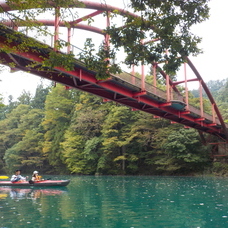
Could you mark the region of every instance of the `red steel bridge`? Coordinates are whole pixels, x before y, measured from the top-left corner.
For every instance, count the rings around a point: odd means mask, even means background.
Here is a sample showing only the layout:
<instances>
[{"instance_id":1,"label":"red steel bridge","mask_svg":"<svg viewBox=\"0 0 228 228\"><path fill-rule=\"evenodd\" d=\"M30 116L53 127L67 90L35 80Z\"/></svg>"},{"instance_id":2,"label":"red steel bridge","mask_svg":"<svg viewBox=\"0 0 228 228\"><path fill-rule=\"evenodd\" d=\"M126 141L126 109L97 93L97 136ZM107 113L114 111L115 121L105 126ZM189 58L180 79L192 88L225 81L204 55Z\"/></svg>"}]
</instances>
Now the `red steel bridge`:
<instances>
[{"instance_id":1,"label":"red steel bridge","mask_svg":"<svg viewBox=\"0 0 228 228\"><path fill-rule=\"evenodd\" d=\"M220 142L225 144L228 140L228 125L225 124L221 114L213 98L202 77L188 57L185 58L183 77L183 81L172 81L169 76L164 70L160 72L166 81L166 90L163 91L156 87L157 83L156 75L156 71L158 64L150 64L153 71L153 83L149 84L145 82L144 66L141 66L141 78L135 77L133 68L131 74L127 73L119 75L111 75L107 80L100 80L96 79L96 72L87 69L84 63L75 58L74 70L68 70L63 67L55 67L51 70L46 67L41 68L44 58L48 58L50 52L54 50L60 53L74 53L76 49L75 46L71 45L73 37L72 32L76 29L80 29L78 34L82 34L84 30L98 34L109 46L109 35L104 33L105 28L101 28L85 24L85 20L89 18L96 20L96 17L101 15L105 12L109 12L109 16L113 12L119 11L120 15L129 14L137 18L137 15L116 7L90 1L82 1L84 4L83 9L91 10L76 20L68 22L68 26L60 19L59 15L55 14L52 20L40 19L39 22L43 25L53 27L55 32L50 40L51 44L44 48L30 47L25 51L21 50L17 48L21 41L27 39L29 35L22 33L23 24L20 20L14 21L10 15L13 10L4 2L0 1L0 5L3 11L0 15L0 52L1 64L9 66L14 70L20 70L63 84L67 87L74 88L100 96L105 100L111 100L130 107L134 110L140 110L151 114L157 117L165 118L175 123L179 123L188 128L193 128L199 131L200 135L203 137L204 133L218 137ZM199 85L200 103L200 109L189 104L188 93L188 83L194 81L198 81ZM55 50L54 43L60 39L59 30L64 28L65 39L69 44L65 50ZM203 109L203 100L202 91L204 90L211 104L211 114L205 113ZM187 78L187 69L189 69L194 73L194 77L190 79ZM110 17L108 16L104 19L106 27L110 25ZM15 38L9 42L9 34L16 34ZM181 85L183 89L181 93L176 85ZM68 7L74 8L81 7L76 4ZM3 51L8 46L9 51ZM37 40L37 45L42 41ZM21 32L18 36L18 31Z\"/></svg>"}]
</instances>

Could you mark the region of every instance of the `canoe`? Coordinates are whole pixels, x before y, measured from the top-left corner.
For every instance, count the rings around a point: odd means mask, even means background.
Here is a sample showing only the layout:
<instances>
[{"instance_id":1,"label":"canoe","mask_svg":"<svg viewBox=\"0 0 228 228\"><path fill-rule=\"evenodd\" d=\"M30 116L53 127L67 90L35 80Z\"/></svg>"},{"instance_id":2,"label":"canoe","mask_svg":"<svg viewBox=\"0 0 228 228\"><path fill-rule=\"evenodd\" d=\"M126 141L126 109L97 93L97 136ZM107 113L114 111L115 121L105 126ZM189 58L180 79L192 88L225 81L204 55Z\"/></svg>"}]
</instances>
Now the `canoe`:
<instances>
[{"instance_id":1,"label":"canoe","mask_svg":"<svg viewBox=\"0 0 228 228\"><path fill-rule=\"evenodd\" d=\"M39 187L48 186L67 186L70 182L70 180L42 180L40 181L33 182L29 181L19 182L3 181L0 181L0 186L41 186Z\"/></svg>"}]
</instances>

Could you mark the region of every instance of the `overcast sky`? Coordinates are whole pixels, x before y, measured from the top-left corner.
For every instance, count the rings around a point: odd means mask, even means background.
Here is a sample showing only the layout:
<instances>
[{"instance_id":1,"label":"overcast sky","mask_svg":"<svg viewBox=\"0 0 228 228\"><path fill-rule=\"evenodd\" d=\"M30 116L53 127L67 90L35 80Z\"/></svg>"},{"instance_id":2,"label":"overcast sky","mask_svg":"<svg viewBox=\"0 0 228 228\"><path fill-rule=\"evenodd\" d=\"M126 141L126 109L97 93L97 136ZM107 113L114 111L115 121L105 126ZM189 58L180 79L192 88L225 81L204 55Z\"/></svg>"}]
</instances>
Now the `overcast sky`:
<instances>
[{"instance_id":1,"label":"overcast sky","mask_svg":"<svg viewBox=\"0 0 228 228\"><path fill-rule=\"evenodd\" d=\"M211 0L209 4L211 9L210 14L210 19L197 26L193 29L193 32L203 38L202 42L199 46L203 49L204 53L197 57L191 58L192 61L205 81L207 82L210 80L220 80L228 78L227 64L227 59L228 47L227 43L228 37L228 33L226 27L227 18L228 0ZM12 94L15 99L21 94L23 90L30 91L33 95L37 86L41 81L40 77L28 74L23 72L19 72L9 73L9 70L6 70L0 73L0 92L5 98ZM115 1L111 0L107 0L107 4L113 5L116 1L122 4L130 1L128 0L121 0ZM192 84L188 86L191 88L198 85ZM94 0L100 2L104 2L104 0ZM189 71L189 78L193 77Z\"/></svg>"},{"instance_id":2,"label":"overcast sky","mask_svg":"<svg viewBox=\"0 0 228 228\"><path fill-rule=\"evenodd\" d=\"M194 33L198 35L203 38L202 42L198 47L202 48L204 53L198 56L191 59L194 64L201 75L205 82L212 80L220 80L228 78L227 63L227 59L228 47L227 43L228 37L228 33L226 27L227 18L228 16L227 11L228 5L228 1L224 0L211 0L209 5L211 9L210 12L210 19L198 25L193 29Z\"/></svg>"}]
</instances>

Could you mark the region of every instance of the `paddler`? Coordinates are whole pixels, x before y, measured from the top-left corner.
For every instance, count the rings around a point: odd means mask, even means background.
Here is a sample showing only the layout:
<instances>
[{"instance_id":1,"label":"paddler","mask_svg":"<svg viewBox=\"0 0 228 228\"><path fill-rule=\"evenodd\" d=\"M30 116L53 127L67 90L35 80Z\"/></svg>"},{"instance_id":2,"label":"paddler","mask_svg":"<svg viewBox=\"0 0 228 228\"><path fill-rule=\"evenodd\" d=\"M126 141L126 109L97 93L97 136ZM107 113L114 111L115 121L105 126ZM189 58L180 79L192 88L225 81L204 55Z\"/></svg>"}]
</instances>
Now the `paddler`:
<instances>
[{"instance_id":1,"label":"paddler","mask_svg":"<svg viewBox=\"0 0 228 228\"><path fill-rule=\"evenodd\" d=\"M33 182L36 181L40 181L41 180L39 175L37 174L39 174L38 171L34 171L32 176L32 180Z\"/></svg>"},{"instance_id":2,"label":"paddler","mask_svg":"<svg viewBox=\"0 0 228 228\"><path fill-rule=\"evenodd\" d=\"M11 182L21 182L26 181L26 177L21 176L21 170L16 170L14 175L12 175L11 180Z\"/></svg>"}]
</instances>

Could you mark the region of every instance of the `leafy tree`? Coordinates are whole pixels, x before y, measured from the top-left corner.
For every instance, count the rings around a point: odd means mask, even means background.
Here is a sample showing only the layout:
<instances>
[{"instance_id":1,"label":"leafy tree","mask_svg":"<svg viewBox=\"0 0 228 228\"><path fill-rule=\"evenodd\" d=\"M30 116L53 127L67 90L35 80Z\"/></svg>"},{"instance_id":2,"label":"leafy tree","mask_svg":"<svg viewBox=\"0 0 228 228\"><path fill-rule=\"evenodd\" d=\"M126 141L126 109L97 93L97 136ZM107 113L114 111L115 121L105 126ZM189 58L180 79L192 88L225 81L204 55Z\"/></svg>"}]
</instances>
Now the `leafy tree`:
<instances>
[{"instance_id":1,"label":"leafy tree","mask_svg":"<svg viewBox=\"0 0 228 228\"><path fill-rule=\"evenodd\" d=\"M107 112L103 106L101 99L93 95L86 93L80 93L78 102L75 106L73 117L72 117L70 126L65 134L65 140L62 144L65 162L67 166L71 173L84 174L94 174L97 169L97 164L100 154L101 140L101 128L104 118L105 113Z\"/></svg>"},{"instance_id":2,"label":"leafy tree","mask_svg":"<svg viewBox=\"0 0 228 228\"><path fill-rule=\"evenodd\" d=\"M64 153L65 163L67 166L71 173L80 174L95 174L97 169L97 163L100 154L99 147L101 139L98 137L94 137L90 139L85 140L82 135L78 134L70 128L70 129L66 131L65 136L65 141L61 144L64 150Z\"/></svg>"},{"instance_id":3,"label":"leafy tree","mask_svg":"<svg viewBox=\"0 0 228 228\"><path fill-rule=\"evenodd\" d=\"M6 163L7 169L12 172L15 168L20 168L26 171L34 169L34 167L41 167L43 163L42 155L42 151L43 133L40 127L40 123L44 115L42 110L37 109L33 109L20 116L20 120L18 125L7 131L10 132L14 131L18 133L18 138L10 139L7 140L12 140L12 144L9 146L5 152L4 159ZM27 108L24 106L20 108ZM5 137L7 132L5 131ZM18 107L23 106L19 105Z\"/></svg>"},{"instance_id":4,"label":"leafy tree","mask_svg":"<svg viewBox=\"0 0 228 228\"><path fill-rule=\"evenodd\" d=\"M60 144L63 140L63 137L70 123L72 110L74 106L74 102L72 98L72 93L70 90L66 90L64 86L57 84L57 86L51 90L47 97L45 105L45 116L43 122L42 120L42 125L45 131L44 138L44 143L43 150L44 156L46 156L49 162L52 166L54 170L61 173L65 172L65 166L63 163L63 156L62 149Z\"/></svg>"},{"instance_id":5,"label":"leafy tree","mask_svg":"<svg viewBox=\"0 0 228 228\"><path fill-rule=\"evenodd\" d=\"M131 125L130 124L134 116L129 108L125 106L111 105L108 113L105 118L104 122L102 125L102 131L101 129L103 139L102 144L102 154L99 159L97 168L99 173L120 174L125 172L126 165L126 161L131 159L131 156L128 156L128 151L129 139L127 133L130 129Z\"/></svg>"},{"instance_id":6,"label":"leafy tree","mask_svg":"<svg viewBox=\"0 0 228 228\"><path fill-rule=\"evenodd\" d=\"M83 155L83 149L84 143L83 136L75 133L70 129L66 131L64 136L65 140L61 143L63 150L64 163L65 163L68 169L71 173L82 174L91 174L86 172L87 169L86 164L87 163Z\"/></svg>"},{"instance_id":7,"label":"leafy tree","mask_svg":"<svg viewBox=\"0 0 228 228\"><path fill-rule=\"evenodd\" d=\"M131 124L131 129L128 133L128 138L131 139L131 150L129 154L134 156L136 158L133 162L129 164L129 168L137 173L152 174L156 174L156 167L154 164L154 157L159 153L160 149L158 140L159 136L159 130L166 129L171 124L167 120L160 118L155 118L150 114L143 112L137 112L137 116L136 120Z\"/></svg>"},{"instance_id":8,"label":"leafy tree","mask_svg":"<svg viewBox=\"0 0 228 228\"><path fill-rule=\"evenodd\" d=\"M0 94L0 108L1 108L5 106L3 102L4 100L3 96Z\"/></svg>"},{"instance_id":9,"label":"leafy tree","mask_svg":"<svg viewBox=\"0 0 228 228\"><path fill-rule=\"evenodd\" d=\"M227 104L228 100L227 98L228 92L227 93L228 86L228 82L227 82L221 87L220 88L217 92L218 93L217 97L216 97L219 102L221 103L222 102L226 102Z\"/></svg>"},{"instance_id":10,"label":"leafy tree","mask_svg":"<svg viewBox=\"0 0 228 228\"><path fill-rule=\"evenodd\" d=\"M21 122L21 118L29 112L30 108L28 105L22 105L22 104L18 106L9 114L8 114L7 118L1 121L0 122L0 130L1 128L0 140L5 150L9 148L14 144L21 140L21 139L23 135L20 131L20 129L18 129Z\"/></svg>"},{"instance_id":11,"label":"leafy tree","mask_svg":"<svg viewBox=\"0 0 228 228\"><path fill-rule=\"evenodd\" d=\"M94 46L91 39L90 38L86 40L84 47L84 52L79 53L79 59L83 61L83 62L87 68L96 72L96 78L99 79L104 79L109 77L111 73L116 74L122 72L120 68L116 63L110 64L110 60L111 58L114 62L116 58L115 55L116 55L114 50L112 50L104 44L100 45L99 50L96 54Z\"/></svg>"},{"instance_id":12,"label":"leafy tree","mask_svg":"<svg viewBox=\"0 0 228 228\"><path fill-rule=\"evenodd\" d=\"M226 102L220 102L219 105L219 109L226 123L228 123L228 103Z\"/></svg>"},{"instance_id":13,"label":"leafy tree","mask_svg":"<svg viewBox=\"0 0 228 228\"><path fill-rule=\"evenodd\" d=\"M161 154L163 155L156 157L154 164L157 165L157 170L161 170L166 172L170 174L185 173L193 172L202 171L205 166L210 162L209 152L208 147L205 146L200 142L198 133L193 129L186 129L188 130L182 128L176 131L172 131L166 138L165 137L161 146L162 151Z\"/></svg>"},{"instance_id":14,"label":"leafy tree","mask_svg":"<svg viewBox=\"0 0 228 228\"><path fill-rule=\"evenodd\" d=\"M0 120L5 118L6 106L5 104L4 106L3 99L4 99L3 96L0 95ZM0 170L3 170L4 166L3 158L4 154L0 152ZM0 150L1 151L4 151L2 150L1 149L0 147Z\"/></svg>"},{"instance_id":15,"label":"leafy tree","mask_svg":"<svg viewBox=\"0 0 228 228\"><path fill-rule=\"evenodd\" d=\"M18 103L21 104L30 105L32 97L31 93L30 92L26 92L24 89L22 93L17 99L18 99Z\"/></svg>"},{"instance_id":16,"label":"leafy tree","mask_svg":"<svg viewBox=\"0 0 228 228\"><path fill-rule=\"evenodd\" d=\"M16 169L19 168L26 172L30 171L30 172L35 169L37 169L41 170L43 168L44 160L43 156L42 155L42 149L43 135L42 133L37 131L37 129L32 129L34 130L27 130L24 137L23 137L21 141L14 145L6 151L4 158L6 162L7 168L8 171L12 172Z\"/></svg>"},{"instance_id":17,"label":"leafy tree","mask_svg":"<svg viewBox=\"0 0 228 228\"><path fill-rule=\"evenodd\" d=\"M6 118L6 114L10 112L15 106L16 105L14 101L13 103L13 98L11 94L8 98L8 103L8 104L4 104L7 103L7 102L4 101L5 99L1 93L0 95L0 120L4 119ZM5 69L5 67L1 66L0 67L0 71L4 71Z\"/></svg>"},{"instance_id":18,"label":"leafy tree","mask_svg":"<svg viewBox=\"0 0 228 228\"><path fill-rule=\"evenodd\" d=\"M44 109L46 97L49 92L50 88L49 87L43 88L45 87L41 84L39 85L38 85L36 89L35 96L32 98L31 103L32 108L43 109Z\"/></svg>"},{"instance_id":19,"label":"leafy tree","mask_svg":"<svg viewBox=\"0 0 228 228\"><path fill-rule=\"evenodd\" d=\"M7 109L7 107L4 103L3 100L4 102L4 98L3 95L2 97L0 93L0 120L5 118L5 114Z\"/></svg>"},{"instance_id":20,"label":"leafy tree","mask_svg":"<svg viewBox=\"0 0 228 228\"><path fill-rule=\"evenodd\" d=\"M137 65L141 61L145 64L150 64L153 62L166 62L164 68L169 73L175 72L184 60L178 57L189 55L196 55L202 52L197 46L201 39L190 32L193 25L208 19L209 13L208 0L192 1L181 1L177 0L169 1L145 1L131 0L129 4L132 9L137 13L138 17L134 17L131 15L125 15L125 26L118 28L114 25L108 28L107 31L111 36L111 41L115 49L118 49L123 46L127 56L124 62L128 65ZM144 45L141 41L145 39L153 40L160 39L156 42L148 42Z\"/></svg>"},{"instance_id":21,"label":"leafy tree","mask_svg":"<svg viewBox=\"0 0 228 228\"><path fill-rule=\"evenodd\" d=\"M21 140L23 136L23 132L20 131L19 126L21 122L21 117L25 115L29 112L30 109L28 105L23 105L21 104L11 111L11 113L7 114L5 119L0 121L0 133L1 131L0 138L0 153L2 158L2 160L5 155L6 151L12 147Z\"/></svg>"}]
</instances>

